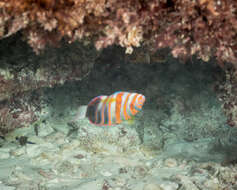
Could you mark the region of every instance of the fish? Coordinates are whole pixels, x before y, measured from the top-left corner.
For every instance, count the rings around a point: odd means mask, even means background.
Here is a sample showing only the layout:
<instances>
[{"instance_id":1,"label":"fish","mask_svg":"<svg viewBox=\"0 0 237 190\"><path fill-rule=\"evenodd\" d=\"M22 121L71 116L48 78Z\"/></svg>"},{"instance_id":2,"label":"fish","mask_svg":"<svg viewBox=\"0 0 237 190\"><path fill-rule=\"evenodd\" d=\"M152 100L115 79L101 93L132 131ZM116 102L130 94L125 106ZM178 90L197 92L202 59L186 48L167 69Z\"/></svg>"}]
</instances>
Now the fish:
<instances>
[{"instance_id":1,"label":"fish","mask_svg":"<svg viewBox=\"0 0 237 190\"><path fill-rule=\"evenodd\" d=\"M88 103L85 115L89 120L92 124L104 126L108 126L118 124L125 120L131 120L133 116L137 114L140 110L141 111L143 106L145 102L145 96L141 94L119 91L120 92L116 92L109 96L101 95L94 98Z\"/></svg>"}]
</instances>

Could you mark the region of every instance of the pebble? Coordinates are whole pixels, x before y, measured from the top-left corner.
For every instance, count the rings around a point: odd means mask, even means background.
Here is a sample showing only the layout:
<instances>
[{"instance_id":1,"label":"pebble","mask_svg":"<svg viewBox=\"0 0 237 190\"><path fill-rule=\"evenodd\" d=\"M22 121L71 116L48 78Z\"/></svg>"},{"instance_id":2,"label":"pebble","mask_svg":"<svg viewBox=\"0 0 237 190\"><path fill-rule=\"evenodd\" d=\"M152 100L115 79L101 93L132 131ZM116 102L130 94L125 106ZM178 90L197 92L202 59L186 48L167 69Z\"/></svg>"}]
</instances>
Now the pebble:
<instances>
[{"instance_id":1,"label":"pebble","mask_svg":"<svg viewBox=\"0 0 237 190\"><path fill-rule=\"evenodd\" d=\"M12 186L7 186L3 184L0 184L0 189L3 190L15 190L17 188Z\"/></svg>"},{"instance_id":2,"label":"pebble","mask_svg":"<svg viewBox=\"0 0 237 190\"><path fill-rule=\"evenodd\" d=\"M10 151L10 155L17 157L25 154L26 152L26 151L25 147L21 147L17 148L13 150Z\"/></svg>"},{"instance_id":3,"label":"pebble","mask_svg":"<svg viewBox=\"0 0 237 190\"><path fill-rule=\"evenodd\" d=\"M146 176L148 172L148 168L145 166L135 166L134 169L134 174L135 176L134 177L138 178L142 178Z\"/></svg>"},{"instance_id":4,"label":"pebble","mask_svg":"<svg viewBox=\"0 0 237 190\"><path fill-rule=\"evenodd\" d=\"M100 172L103 176L108 177L112 176L112 173L108 171L102 171Z\"/></svg>"},{"instance_id":5,"label":"pebble","mask_svg":"<svg viewBox=\"0 0 237 190\"><path fill-rule=\"evenodd\" d=\"M166 181L168 182L165 182L161 184L160 185L160 186L162 190L176 190L180 187L179 186L177 183ZM191 190L190 188L189 190Z\"/></svg>"},{"instance_id":6,"label":"pebble","mask_svg":"<svg viewBox=\"0 0 237 190\"><path fill-rule=\"evenodd\" d=\"M118 186L124 186L126 183L126 179L122 177L119 176L114 179L114 183Z\"/></svg>"},{"instance_id":7,"label":"pebble","mask_svg":"<svg viewBox=\"0 0 237 190\"><path fill-rule=\"evenodd\" d=\"M29 157L33 157L37 156L43 152L44 151L42 147L38 145L34 144L30 145L27 145L26 148L26 152Z\"/></svg>"},{"instance_id":8,"label":"pebble","mask_svg":"<svg viewBox=\"0 0 237 190\"><path fill-rule=\"evenodd\" d=\"M188 176L181 175L177 175L176 178L177 179L181 182L184 187L184 188L190 190L188 189L193 190L199 190L199 188L197 188L197 187Z\"/></svg>"},{"instance_id":9,"label":"pebble","mask_svg":"<svg viewBox=\"0 0 237 190\"><path fill-rule=\"evenodd\" d=\"M43 137L48 135L53 132L54 132L54 130L51 126L47 125L48 126L43 125L45 126L40 126L38 129L38 135L39 137Z\"/></svg>"},{"instance_id":10,"label":"pebble","mask_svg":"<svg viewBox=\"0 0 237 190\"><path fill-rule=\"evenodd\" d=\"M207 189L212 190L219 190L220 188L220 184L219 186L218 179L216 178L215 178L205 181L204 185Z\"/></svg>"},{"instance_id":11,"label":"pebble","mask_svg":"<svg viewBox=\"0 0 237 190\"><path fill-rule=\"evenodd\" d=\"M158 184L152 183L148 184L145 184L143 188L143 190L163 190L163 188L161 188Z\"/></svg>"},{"instance_id":12,"label":"pebble","mask_svg":"<svg viewBox=\"0 0 237 190\"><path fill-rule=\"evenodd\" d=\"M177 165L177 161L175 160L177 159L169 158L164 161L164 165L171 168L172 167L176 167Z\"/></svg>"},{"instance_id":13,"label":"pebble","mask_svg":"<svg viewBox=\"0 0 237 190\"><path fill-rule=\"evenodd\" d=\"M10 157L9 151L11 150L8 149L0 149L0 159L6 159Z\"/></svg>"}]
</instances>

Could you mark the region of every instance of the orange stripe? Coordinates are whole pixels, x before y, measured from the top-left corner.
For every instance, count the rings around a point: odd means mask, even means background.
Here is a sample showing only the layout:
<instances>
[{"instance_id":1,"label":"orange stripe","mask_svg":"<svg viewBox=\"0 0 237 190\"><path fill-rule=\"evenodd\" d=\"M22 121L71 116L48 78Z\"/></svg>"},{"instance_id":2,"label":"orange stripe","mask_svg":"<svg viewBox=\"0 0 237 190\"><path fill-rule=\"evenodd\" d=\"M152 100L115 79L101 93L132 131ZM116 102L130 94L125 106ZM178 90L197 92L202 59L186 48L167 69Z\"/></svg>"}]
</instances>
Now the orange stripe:
<instances>
[{"instance_id":1,"label":"orange stripe","mask_svg":"<svg viewBox=\"0 0 237 190\"><path fill-rule=\"evenodd\" d=\"M133 98L131 103L130 106L130 110L132 114L133 115L134 115L138 112L135 108L135 105L134 107L138 94L136 94Z\"/></svg>"},{"instance_id":2,"label":"orange stripe","mask_svg":"<svg viewBox=\"0 0 237 190\"><path fill-rule=\"evenodd\" d=\"M110 101L109 100L108 109L108 125L112 125L111 111L111 109L112 97Z\"/></svg>"},{"instance_id":3,"label":"orange stripe","mask_svg":"<svg viewBox=\"0 0 237 190\"><path fill-rule=\"evenodd\" d=\"M122 101L122 97L124 93L120 92L122 93L118 93L116 99L116 106L115 104L116 110L115 108L116 122L117 124L121 123L121 120L120 113Z\"/></svg>"},{"instance_id":4,"label":"orange stripe","mask_svg":"<svg viewBox=\"0 0 237 190\"><path fill-rule=\"evenodd\" d=\"M128 114L127 111L127 106L128 100L130 96L130 94L128 94L124 103L123 110L123 115L124 113L125 120L127 120L131 118Z\"/></svg>"},{"instance_id":5,"label":"orange stripe","mask_svg":"<svg viewBox=\"0 0 237 190\"><path fill-rule=\"evenodd\" d=\"M132 111L132 115L133 115L137 114L138 110L136 110L135 107Z\"/></svg>"}]
</instances>

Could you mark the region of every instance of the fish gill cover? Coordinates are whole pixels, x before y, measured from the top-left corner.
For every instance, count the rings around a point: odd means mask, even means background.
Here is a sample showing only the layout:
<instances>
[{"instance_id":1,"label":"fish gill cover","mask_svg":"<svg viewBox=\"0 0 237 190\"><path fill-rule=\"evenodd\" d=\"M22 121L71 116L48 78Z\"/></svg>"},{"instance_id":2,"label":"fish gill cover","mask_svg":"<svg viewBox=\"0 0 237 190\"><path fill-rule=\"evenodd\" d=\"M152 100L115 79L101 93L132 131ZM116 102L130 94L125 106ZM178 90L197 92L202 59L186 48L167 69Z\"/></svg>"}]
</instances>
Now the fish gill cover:
<instances>
[{"instance_id":1,"label":"fish gill cover","mask_svg":"<svg viewBox=\"0 0 237 190\"><path fill-rule=\"evenodd\" d=\"M233 0L198 0L194 1L186 0L129 0L125 1L121 0L95 0L93 1L87 0L3 0L0 3L0 38L5 38L19 31L23 34L23 37L33 49L37 53L44 49L47 44L54 45L63 39L70 43L77 40L87 40L93 42L98 50L113 44L116 44L126 48L126 53L131 53L134 47L145 46L153 50L166 47L170 48L174 57L180 57L185 58L194 55L207 62L212 57L216 58L221 66L225 61L235 63L237 62L237 44L236 40L237 28L237 1Z\"/></svg>"}]
</instances>

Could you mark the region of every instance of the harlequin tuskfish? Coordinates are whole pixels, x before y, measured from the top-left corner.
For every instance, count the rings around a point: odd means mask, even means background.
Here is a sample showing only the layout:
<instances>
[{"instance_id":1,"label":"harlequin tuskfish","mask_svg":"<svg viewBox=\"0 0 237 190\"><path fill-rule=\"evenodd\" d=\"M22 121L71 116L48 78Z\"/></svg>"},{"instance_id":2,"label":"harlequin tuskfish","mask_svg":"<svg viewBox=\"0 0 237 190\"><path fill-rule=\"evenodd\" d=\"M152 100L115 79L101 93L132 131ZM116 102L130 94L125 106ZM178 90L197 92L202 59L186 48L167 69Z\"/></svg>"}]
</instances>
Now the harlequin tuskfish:
<instances>
[{"instance_id":1,"label":"harlequin tuskfish","mask_svg":"<svg viewBox=\"0 0 237 190\"><path fill-rule=\"evenodd\" d=\"M89 103L87 107L86 113L86 117L90 120L91 123L98 125L107 125L120 124L122 120L127 120L131 119L133 115L137 114L142 108L143 105L145 101L145 96L141 95L143 94L124 92L115 92L115 93L109 96L99 96L92 99Z\"/></svg>"}]
</instances>

